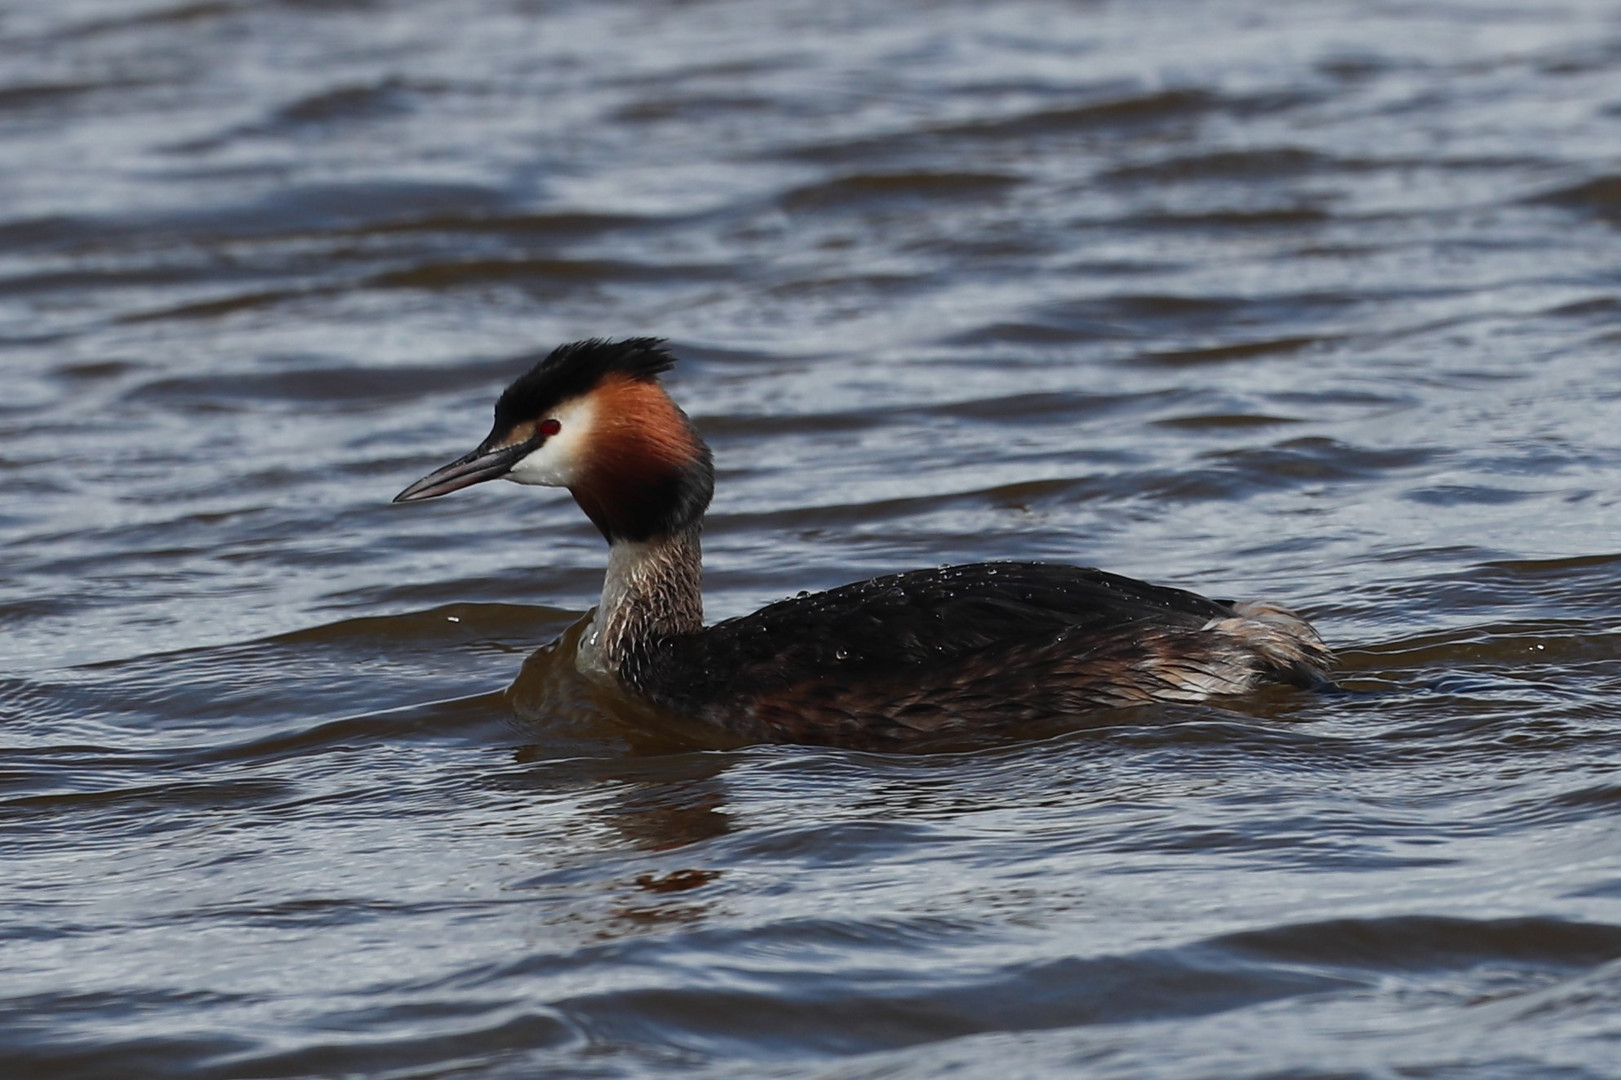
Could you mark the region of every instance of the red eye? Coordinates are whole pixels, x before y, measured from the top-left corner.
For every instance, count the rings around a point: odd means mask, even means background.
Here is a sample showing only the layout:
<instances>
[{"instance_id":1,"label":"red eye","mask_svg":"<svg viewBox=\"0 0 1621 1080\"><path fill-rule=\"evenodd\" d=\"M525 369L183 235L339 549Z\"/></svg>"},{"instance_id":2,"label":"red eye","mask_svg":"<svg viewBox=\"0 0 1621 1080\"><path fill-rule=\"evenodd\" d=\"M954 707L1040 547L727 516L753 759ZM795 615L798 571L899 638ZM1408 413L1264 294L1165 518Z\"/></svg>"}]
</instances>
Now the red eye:
<instances>
[{"instance_id":1,"label":"red eye","mask_svg":"<svg viewBox=\"0 0 1621 1080\"><path fill-rule=\"evenodd\" d=\"M546 419L537 427L537 432L540 436L547 437L553 436L559 433L561 429L560 422L555 419Z\"/></svg>"}]
</instances>

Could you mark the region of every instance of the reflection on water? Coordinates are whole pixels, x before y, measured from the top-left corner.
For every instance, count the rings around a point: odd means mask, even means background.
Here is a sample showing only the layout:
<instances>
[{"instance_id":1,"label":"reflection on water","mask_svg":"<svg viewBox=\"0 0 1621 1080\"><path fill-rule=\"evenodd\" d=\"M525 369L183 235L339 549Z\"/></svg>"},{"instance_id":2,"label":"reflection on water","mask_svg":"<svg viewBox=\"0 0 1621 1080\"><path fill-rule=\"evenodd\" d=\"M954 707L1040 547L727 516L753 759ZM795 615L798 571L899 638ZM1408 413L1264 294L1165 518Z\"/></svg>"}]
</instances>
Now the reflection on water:
<instances>
[{"instance_id":1,"label":"reflection on water","mask_svg":"<svg viewBox=\"0 0 1621 1080\"><path fill-rule=\"evenodd\" d=\"M0 588L0 1053L8 1078L327 1076L1602 1076L1614 1073L1621 891L1617 830L1617 375L1621 26L1611 5L940 2L861 5L643 0L616 5L12 0L0 13ZM908 567L1012 558L1082 563L1219 596L1272 596L1307 613L1341 652L1344 691L1115 714L903 755L725 743L582 680L569 660L605 562L600 539L563 494L493 485L404 513L387 498L483 430L492 396L534 352L581 336L667 335L683 358L671 386L716 450L719 494L705 533L709 617Z\"/></svg>"},{"instance_id":2,"label":"reflection on water","mask_svg":"<svg viewBox=\"0 0 1621 1080\"><path fill-rule=\"evenodd\" d=\"M506 691L505 700L519 732L530 734L540 742L520 750L519 760L539 760L559 755L559 746L572 738L580 740L580 751L602 753L601 740L610 739L616 753L661 754L702 747L738 746L737 739L680 715L671 713L621 693L612 684L581 674L576 658L580 640L591 626L594 610L569 626L557 639L534 652L523 663L517 678Z\"/></svg>"}]
</instances>

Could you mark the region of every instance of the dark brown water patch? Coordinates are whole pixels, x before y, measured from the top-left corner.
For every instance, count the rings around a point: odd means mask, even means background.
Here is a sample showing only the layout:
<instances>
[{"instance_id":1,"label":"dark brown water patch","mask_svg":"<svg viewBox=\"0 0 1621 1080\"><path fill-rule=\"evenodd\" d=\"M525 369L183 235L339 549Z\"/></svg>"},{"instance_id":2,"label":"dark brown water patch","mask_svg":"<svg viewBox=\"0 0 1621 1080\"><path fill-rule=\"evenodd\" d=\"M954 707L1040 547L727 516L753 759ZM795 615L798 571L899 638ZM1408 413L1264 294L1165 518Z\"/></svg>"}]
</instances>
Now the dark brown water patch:
<instances>
[{"instance_id":1,"label":"dark brown water patch","mask_svg":"<svg viewBox=\"0 0 1621 1080\"><path fill-rule=\"evenodd\" d=\"M479 259L449 262L435 262L377 275L364 282L369 287L438 289L463 287L494 283L524 283L573 286L602 284L620 281L720 280L730 276L730 271L719 267L694 265L679 266L651 265L604 259L533 258Z\"/></svg>"},{"instance_id":2,"label":"dark brown water patch","mask_svg":"<svg viewBox=\"0 0 1621 1080\"><path fill-rule=\"evenodd\" d=\"M53 1080L60 1077L80 1077L86 1080L114 1080L135 1075L168 1076L199 1074L220 1059L246 1051L252 1040L241 1036L209 1032L169 1035L138 1035L111 1039L91 1047L68 1035L28 1030L18 1023L11 1030L21 1028L8 1055L8 1066L19 1080ZM137 992L40 994L10 999L8 1012L19 1018L46 1015L58 1016L70 1033L78 1023L95 1023L102 1017L139 1017L145 1010L179 1008L193 1013L237 1000L237 995L143 989Z\"/></svg>"},{"instance_id":3,"label":"dark brown water patch","mask_svg":"<svg viewBox=\"0 0 1621 1080\"><path fill-rule=\"evenodd\" d=\"M1318 152L1298 147L1259 147L1242 151L1223 151L1176 156L1153 162L1128 165L1106 170L1096 178L1101 182L1131 184L1194 181L1260 180L1272 177L1297 177L1323 168L1344 169L1346 162L1326 158Z\"/></svg>"},{"instance_id":4,"label":"dark brown water patch","mask_svg":"<svg viewBox=\"0 0 1621 1080\"><path fill-rule=\"evenodd\" d=\"M123 287L149 288L190 283L207 274L218 280L243 279L255 276L249 271L207 268L202 266L171 266L147 265L116 269L93 270L85 269L37 273L0 279L0 297L61 292L70 294L101 293Z\"/></svg>"},{"instance_id":5,"label":"dark brown water patch","mask_svg":"<svg viewBox=\"0 0 1621 1080\"><path fill-rule=\"evenodd\" d=\"M68 817L81 819L87 813L105 814L109 813L159 816L165 810L181 811L197 808L220 808L257 804L284 797L292 790L291 785L263 780L243 780L230 782L177 781L65 793L19 796L0 800L0 818L14 824L21 817Z\"/></svg>"},{"instance_id":6,"label":"dark brown water patch","mask_svg":"<svg viewBox=\"0 0 1621 1080\"><path fill-rule=\"evenodd\" d=\"M359 237L418 233L471 234L493 233L532 240L540 237L575 238L653 224L653 219L636 215L573 211L561 208L553 211L526 211L492 210L484 212L449 212L424 216L405 221L371 223L332 231L336 236Z\"/></svg>"},{"instance_id":7,"label":"dark brown water patch","mask_svg":"<svg viewBox=\"0 0 1621 1080\"><path fill-rule=\"evenodd\" d=\"M1117 414L1122 408L1140 406L1161 395L1120 395L1073 392L1019 393L999 397L971 399L935 406L921 414L992 422L996 421L1064 423L1087 417Z\"/></svg>"},{"instance_id":8,"label":"dark brown water patch","mask_svg":"<svg viewBox=\"0 0 1621 1080\"><path fill-rule=\"evenodd\" d=\"M1125 94L1094 101L1044 108L993 119L975 120L933 128L932 135L966 139L1004 138L1082 132L1105 128L1164 124L1193 120L1223 107L1223 99L1201 88L1180 88L1152 92Z\"/></svg>"},{"instance_id":9,"label":"dark brown water patch","mask_svg":"<svg viewBox=\"0 0 1621 1080\"><path fill-rule=\"evenodd\" d=\"M1413 446L1388 449L1350 446L1324 437L1304 437L1280 441L1269 446L1210 451L1199 455L1200 466L1154 480L1151 488L1162 497L1188 499L1235 498L1266 490L1314 484L1365 482L1393 472L1406 472L1435 458L1436 448Z\"/></svg>"},{"instance_id":10,"label":"dark brown water patch","mask_svg":"<svg viewBox=\"0 0 1621 1080\"><path fill-rule=\"evenodd\" d=\"M1171 350L1138 354L1137 360L1174 367L1227 362L1282 354L1286 355L1324 344L1331 339L1308 336L1294 336L1211 346L1199 348Z\"/></svg>"},{"instance_id":11,"label":"dark brown water patch","mask_svg":"<svg viewBox=\"0 0 1621 1080\"><path fill-rule=\"evenodd\" d=\"M1509 505L1538 497L1541 492L1510 488L1499 485L1471 484L1449 484L1412 489L1403 493L1403 498L1412 502L1439 507L1450 507L1474 505Z\"/></svg>"},{"instance_id":12,"label":"dark brown water patch","mask_svg":"<svg viewBox=\"0 0 1621 1080\"><path fill-rule=\"evenodd\" d=\"M1302 102L1302 96L1292 91L1228 96L1198 86L1142 91L1113 82L1078 96L1091 99L1006 113L932 124L871 136L821 140L782 151L783 156L811 162L842 163L858 160L893 160L901 156L938 153L941 147L961 149L989 142L1020 142L1050 138L1105 137L1136 134L1145 130L1190 129L1209 116L1227 113L1244 117L1285 110Z\"/></svg>"},{"instance_id":13,"label":"dark brown water patch","mask_svg":"<svg viewBox=\"0 0 1621 1080\"><path fill-rule=\"evenodd\" d=\"M486 639L516 639L525 641L551 636L578 618L578 613L561 609L502 603L457 603L403 614L350 618L264 639L261 645L326 646L387 646L410 641L426 641L445 649Z\"/></svg>"},{"instance_id":14,"label":"dark brown water patch","mask_svg":"<svg viewBox=\"0 0 1621 1080\"><path fill-rule=\"evenodd\" d=\"M190 408L219 408L276 403L306 406L328 404L335 408L351 408L358 404L412 400L457 389L494 385L519 370L522 362L500 359L449 367L391 367L359 368L309 364L307 360L282 366L279 370L235 373L228 375L190 375L152 380L131 388L122 398L129 403L159 403Z\"/></svg>"},{"instance_id":15,"label":"dark brown water patch","mask_svg":"<svg viewBox=\"0 0 1621 1080\"><path fill-rule=\"evenodd\" d=\"M1596 574L1600 577L1621 578L1621 554L1596 554L1592 555L1545 559L1522 559L1493 561L1483 564L1482 569L1516 579L1545 579L1588 578Z\"/></svg>"},{"instance_id":16,"label":"dark brown water patch","mask_svg":"<svg viewBox=\"0 0 1621 1080\"><path fill-rule=\"evenodd\" d=\"M1312 69L1339 80L1350 82L1362 82L1391 71L1399 65L1395 60L1375 52L1352 48L1333 49L1330 55L1316 61Z\"/></svg>"},{"instance_id":17,"label":"dark brown water patch","mask_svg":"<svg viewBox=\"0 0 1621 1080\"><path fill-rule=\"evenodd\" d=\"M245 738L231 743L197 749L186 754L184 761L197 765L235 762L262 765L285 759L299 760L319 754L365 754L370 750L395 747L406 742L442 741L472 745L499 743L508 733L508 712L498 691L468 697L428 703Z\"/></svg>"},{"instance_id":18,"label":"dark brown water patch","mask_svg":"<svg viewBox=\"0 0 1621 1080\"><path fill-rule=\"evenodd\" d=\"M911 171L891 173L867 173L848 175L795 189L782 197L782 204L789 210L806 210L855 205L882 200L944 199L956 200L1002 194L1021 182L1018 177L1003 173L939 172Z\"/></svg>"},{"instance_id":19,"label":"dark brown water patch","mask_svg":"<svg viewBox=\"0 0 1621 1080\"><path fill-rule=\"evenodd\" d=\"M1621 176L1605 175L1577 184L1557 189L1534 197L1531 202L1558 206L1584 212L1603 221L1613 224L1621 223Z\"/></svg>"},{"instance_id":20,"label":"dark brown water patch","mask_svg":"<svg viewBox=\"0 0 1621 1080\"><path fill-rule=\"evenodd\" d=\"M1047 316L1034 316L1027 320L997 322L952 334L941 339L939 344L960 347L979 347L1000 345L1034 347L1051 347L1080 342L1132 337L1132 332L1127 326L1099 319L1072 318L1060 309L1047 322Z\"/></svg>"},{"instance_id":21,"label":"dark brown water patch","mask_svg":"<svg viewBox=\"0 0 1621 1080\"><path fill-rule=\"evenodd\" d=\"M28 113L36 111L53 110L65 104L74 103L87 96L110 91L126 91L145 85L139 82L107 83L63 83L14 84L0 87L0 113Z\"/></svg>"},{"instance_id":22,"label":"dark brown water patch","mask_svg":"<svg viewBox=\"0 0 1621 1080\"><path fill-rule=\"evenodd\" d=\"M1287 417L1259 414L1233 413L1214 413L1199 415L1182 416L1152 421L1156 425L1180 430L1218 432L1237 429L1260 428L1301 423L1301 419L1297 417Z\"/></svg>"},{"instance_id":23,"label":"dark brown water patch","mask_svg":"<svg viewBox=\"0 0 1621 1080\"><path fill-rule=\"evenodd\" d=\"M305 183L287 187L245 204L237 203L140 222L142 229L163 229L181 236L213 239L283 237L440 220L449 215L471 216L498 213L506 208L506 193L476 184L396 180L369 180L353 182Z\"/></svg>"},{"instance_id":24,"label":"dark brown water patch","mask_svg":"<svg viewBox=\"0 0 1621 1080\"><path fill-rule=\"evenodd\" d=\"M1585 923L1546 918L1519 918L1480 920L1419 916L1365 920L1343 920L1245 932L1218 939L1221 946L1283 962L1328 964L1344 969L1424 971L1465 968L1482 964L1510 964L1567 969L1592 968L1621 957L1621 927L1602 923Z\"/></svg>"},{"instance_id":25,"label":"dark brown water patch","mask_svg":"<svg viewBox=\"0 0 1621 1080\"><path fill-rule=\"evenodd\" d=\"M1036 1030L1206 1015L1295 995L1345 988L1350 980L1330 975L1277 968L1238 969L1209 962L1192 950L1148 950L1137 954L1064 959L1007 968L920 991L886 989L894 976L882 970L848 975L831 971L819 978L802 971L790 985L768 985L760 992L692 987L638 990L570 998L555 1003L563 1012L615 1041L669 1043L702 1053L767 1060L786 1054L842 1056L907 1046L979 1032ZM773 1033L762 1042L759 1031Z\"/></svg>"},{"instance_id":26,"label":"dark brown water patch","mask_svg":"<svg viewBox=\"0 0 1621 1080\"><path fill-rule=\"evenodd\" d=\"M585 1042L580 1032L550 1010L535 1009L511 1010L480 1020L457 1015L465 1010L452 1010L448 1017L417 1009L378 1007L366 1010L308 1045L292 1050L215 1055L227 1071L215 1074L236 1077L355 1075L369 1072L402 1075L435 1070L445 1062L475 1062L506 1061L545 1049L558 1050Z\"/></svg>"},{"instance_id":27,"label":"dark brown water patch","mask_svg":"<svg viewBox=\"0 0 1621 1080\"><path fill-rule=\"evenodd\" d=\"M928 279L917 275L890 273L886 274L841 274L827 277L801 278L769 286L766 293L774 299L791 301L823 297L845 298L866 295L882 298L927 287Z\"/></svg>"},{"instance_id":28,"label":"dark brown water patch","mask_svg":"<svg viewBox=\"0 0 1621 1080\"><path fill-rule=\"evenodd\" d=\"M1617 602L1621 574L1614 554L1544 560L1490 560L1440 576L1433 586L1447 592L1433 601L1439 607L1458 612L1498 605L1512 608L1523 618L1538 620L1534 625L1561 626L1579 613L1594 613L1602 617L1621 615L1621 606Z\"/></svg>"},{"instance_id":29,"label":"dark brown water patch","mask_svg":"<svg viewBox=\"0 0 1621 1080\"><path fill-rule=\"evenodd\" d=\"M220 152L241 141L259 139L295 139L326 135L336 138L336 132L327 130L383 122L416 112L415 97L440 92L443 87L390 76L373 84L341 86L320 91L277 108L264 120L232 127L221 132L168 144L163 149L171 154L212 154Z\"/></svg>"},{"instance_id":30,"label":"dark brown water patch","mask_svg":"<svg viewBox=\"0 0 1621 1080\"><path fill-rule=\"evenodd\" d=\"M1044 502L1059 501L1067 504L1104 496L1109 490L1107 479L1088 475L1059 480L1025 481L909 497L889 497L866 500L853 499L821 506L801 506L786 510L710 514L710 520L729 529L767 529L781 533L824 530L838 525L869 525L882 521L899 521L914 515L938 513L954 506L988 505L1006 507L1027 505L1027 500L1038 494Z\"/></svg>"},{"instance_id":31,"label":"dark brown water patch","mask_svg":"<svg viewBox=\"0 0 1621 1080\"><path fill-rule=\"evenodd\" d=\"M245 311L274 308L296 301L331 294L331 290L302 289L280 289L243 293L212 300L190 302L170 307L138 312L117 317L117 322L131 324L169 320L196 320L220 318Z\"/></svg>"},{"instance_id":32,"label":"dark brown water patch","mask_svg":"<svg viewBox=\"0 0 1621 1080\"><path fill-rule=\"evenodd\" d=\"M62 379L92 381L118 378L146 369L147 365L142 360L104 359L63 365L55 368L52 375Z\"/></svg>"},{"instance_id":33,"label":"dark brown water patch","mask_svg":"<svg viewBox=\"0 0 1621 1080\"><path fill-rule=\"evenodd\" d=\"M800 433L855 432L872 430L882 427L888 418L887 410L862 410L846 409L834 412L750 413L735 410L726 415L705 416L699 424L708 439L736 439L739 443Z\"/></svg>"},{"instance_id":34,"label":"dark brown water patch","mask_svg":"<svg viewBox=\"0 0 1621 1080\"><path fill-rule=\"evenodd\" d=\"M1125 225L1149 229L1260 229L1265 228L1294 229L1328 222L1336 216L1328 209L1316 206L1285 205L1276 207L1240 208L1215 208L1207 210L1174 211L1164 210L1141 210L1132 214Z\"/></svg>"},{"instance_id":35,"label":"dark brown water patch","mask_svg":"<svg viewBox=\"0 0 1621 1080\"><path fill-rule=\"evenodd\" d=\"M1547 316L1581 318L1592 317L1609 322L1615 321L1617 314L1621 312L1621 299L1614 296L1604 296L1557 305L1542 313Z\"/></svg>"},{"instance_id":36,"label":"dark brown water patch","mask_svg":"<svg viewBox=\"0 0 1621 1080\"><path fill-rule=\"evenodd\" d=\"M63 36L72 38L89 37L146 27L173 27L214 20L242 11L246 4L225 0L199 0L199 2L173 4L124 16L89 20L69 27ZM339 6L347 0L338 0L333 6Z\"/></svg>"},{"instance_id":37,"label":"dark brown water patch","mask_svg":"<svg viewBox=\"0 0 1621 1080\"><path fill-rule=\"evenodd\" d=\"M768 97L721 93L701 94L689 93L685 95L635 101L614 111L614 118L628 123L647 124L704 119L731 114L753 114L775 109L779 103Z\"/></svg>"},{"instance_id":38,"label":"dark brown water patch","mask_svg":"<svg viewBox=\"0 0 1621 1080\"><path fill-rule=\"evenodd\" d=\"M408 97L416 89L416 85L394 76L374 83L341 86L304 97L279 109L267 126L267 130L273 132L283 128L296 128L389 118L413 111ZM443 88L429 84L420 88L431 93Z\"/></svg>"},{"instance_id":39,"label":"dark brown water patch","mask_svg":"<svg viewBox=\"0 0 1621 1080\"><path fill-rule=\"evenodd\" d=\"M721 871L690 869L682 869L663 874L641 874L635 880L637 886L648 891L658 893L681 892L701 887L720 877Z\"/></svg>"}]
</instances>

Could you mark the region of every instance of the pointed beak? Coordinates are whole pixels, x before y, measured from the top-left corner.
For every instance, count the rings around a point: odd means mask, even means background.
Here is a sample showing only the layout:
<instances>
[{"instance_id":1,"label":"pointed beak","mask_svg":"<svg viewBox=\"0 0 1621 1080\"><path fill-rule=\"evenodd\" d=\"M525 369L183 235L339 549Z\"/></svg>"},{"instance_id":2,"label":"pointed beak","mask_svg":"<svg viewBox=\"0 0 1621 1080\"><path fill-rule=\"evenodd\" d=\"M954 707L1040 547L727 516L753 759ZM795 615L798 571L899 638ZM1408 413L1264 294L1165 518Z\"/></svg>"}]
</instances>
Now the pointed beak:
<instances>
[{"instance_id":1,"label":"pointed beak","mask_svg":"<svg viewBox=\"0 0 1621 1080\"><path fill-rule=\"evenodd\" d=\"M526 443L491 450L483 446L423 477L396 495L392 501L396 503L420 501L440 496L472 485L504 476L532 447Z\"/></svg>"}]
</instances>

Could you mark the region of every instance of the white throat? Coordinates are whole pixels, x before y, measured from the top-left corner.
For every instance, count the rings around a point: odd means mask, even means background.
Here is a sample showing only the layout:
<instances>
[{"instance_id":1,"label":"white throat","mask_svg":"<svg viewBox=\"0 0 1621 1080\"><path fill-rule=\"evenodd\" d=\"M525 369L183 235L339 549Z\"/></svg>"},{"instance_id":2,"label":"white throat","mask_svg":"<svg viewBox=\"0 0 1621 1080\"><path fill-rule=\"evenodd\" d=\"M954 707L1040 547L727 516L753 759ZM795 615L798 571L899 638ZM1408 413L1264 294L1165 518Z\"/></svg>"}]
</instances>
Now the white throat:
<instances>
[{"instance_id":1,"label":"white throat","mask_svg":"<svg viewBox=\"0 0 1621 1080\"><path fill-rule=\"evenodd\" d=\"M595 402L590 397L579 397L563 403L552 411L550 417L560 425L559 430L537 449L515 463L504 478L520 484L559 487L569 487L576 483L584 468L598 418Z\"/></svg>"}]
</instances>

